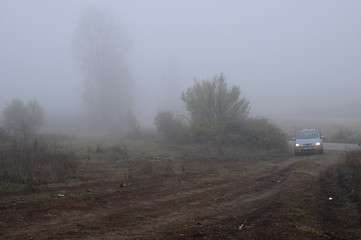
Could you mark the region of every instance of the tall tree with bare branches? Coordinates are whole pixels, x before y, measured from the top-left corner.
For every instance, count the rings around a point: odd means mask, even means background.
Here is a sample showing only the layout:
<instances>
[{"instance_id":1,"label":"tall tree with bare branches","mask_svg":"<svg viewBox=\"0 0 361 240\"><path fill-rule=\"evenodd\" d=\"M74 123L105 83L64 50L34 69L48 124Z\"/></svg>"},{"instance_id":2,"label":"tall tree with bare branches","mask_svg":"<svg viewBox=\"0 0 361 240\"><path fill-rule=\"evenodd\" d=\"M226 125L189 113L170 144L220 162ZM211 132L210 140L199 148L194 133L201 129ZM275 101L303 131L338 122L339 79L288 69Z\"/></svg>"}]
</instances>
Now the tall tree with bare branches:
<instances>
[{"instance_id":1,"label":"tall tree with bare branches","mask_svg":"<svg viewBox=\"0 0 361 240\"><path fill-rule=\"evenodd\" d=\"M130 46L130 41L127 36L125 27L121 24L113 13L96 7L90 7L83 12L76 34L75 41L75 50L76 56L84 73L84 83L82 86L82 98L84 107L87 113L97 122L109 126L121 123L125 118L127 113L131 107L132 97L132 83L129 70L126 63L126 55Z\"/></svg>"}]
</instances>

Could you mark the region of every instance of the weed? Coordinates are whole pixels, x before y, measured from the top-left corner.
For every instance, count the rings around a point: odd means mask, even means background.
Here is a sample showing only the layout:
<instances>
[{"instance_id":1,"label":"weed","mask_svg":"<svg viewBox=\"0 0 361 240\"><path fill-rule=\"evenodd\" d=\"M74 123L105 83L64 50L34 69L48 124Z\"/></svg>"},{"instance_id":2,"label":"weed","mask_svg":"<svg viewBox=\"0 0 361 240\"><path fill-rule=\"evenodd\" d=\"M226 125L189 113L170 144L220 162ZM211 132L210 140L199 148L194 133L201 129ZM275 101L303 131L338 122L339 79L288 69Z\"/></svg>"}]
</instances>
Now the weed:
<instances>
[{"instance_id":1,"label":"weed","mask_svg":"<svg viewBox=\"0 0 361 240\"><path fill-rule=\"evenodd\" d=\"M20 142L15 137L0 145L0 152L4 152L0 158L0 180L10 182L39 184L43 184L53 180L63 181L67 178L73 176L77 168L77 163L75 160L74 156L71 152L65 153L57 150L53 151L46 142L41 141L41 139L33 138L35 139Z\"/></svg>"},{"instance_id":2,"label":"weed","mask_svg":"<svg viewBox=\"0 0 361 240\"><path fill-rule=\"evenodd\" d=\"M300 218L304 218L305 216L303 209L300 207L296 207L298 206L294 207L289 210L292 217Z\"/></svg>"},{"instance_id":3,"label":"weed","mask_svg":"<svg viewBox=\"0 0 361 240\"><path fill-rule=\"evenodd\" d=\"M344 157L344 161L339 164L337 168L339 183L340 184L347 189L354 193L359 198L361 194L360 195L361 189L361 151L353 151L349 152L346 152L346 153Z\"/></svg>"},{"instance_id":4,"label":"weed","mask_svg":"<svg viewBox=\"0 0 361 240\"><path fill-rule=\"evenodd\" d=\"M292 228L296 228L297 227L296 224L292 223L289 223L289 227Z\"/></svg>"},{"instance_id":5,"label":"weed","mask_svg":"<svg viewBox=\"0 0 361 240\"><path fill-rule=\"evenodd\" d=\"M138 219L141 220L146 220L145 216L139 215L135 217Z\"/></svg>"},{"instance_id":6,"label":"weed","mask_svg":"<svg viewBox=\"0 0 361 240\"><path fill-rule=\"evenodd\" d=\"M170 230L166 230L166 234L169 235L174 235L174 231Z\"/></svg>"},{"instance_id":7,"label":"weed","mask_svg":"<svg viewBox=\"0 0 361 240\"><path fill-rule=\"evenodd\" d=\"M314 193L310 192L311 193L307 193L302 197L302 201L305 203L307 203L312 202L310 201L314 199Z\"/></svg>"},{"instance_id":8,"label":"weed","mask_svg":"<svg viewBox=\"0 0 361 240\"><path fill-rule=\"evenodd\" d=\"M323 234L329 237L332 237L333 236L333 232L331 230L327 229L328 230L323 231Z\"/></svg>"},{"instance_id":9,"label":"weed","mask_svg":"<svg viewBox=\"0 0 361 240\"><path fill-rule=\"evenodd\" d=\"M140 191L150 188L145 179L156 176L166 179L178 179L178 175L182 179L187 180L186 176L190 174L195 178L193 182L205 182L211 179L242 174L264 166L266 161L277 157L261 151L254 153L246 149L239 150L238 158L232 158L231 155L215 156L211 159L204 156L205 149L197 145L177 144L165 144L154 139L140 140L142 139L130 140L103 139L100 143L97 139L78 139L72 138L66 142L57 144L56 151L44 142L38 142L38 145L23 149L21 153L25 156L26 151L37 153L33 161L27 162L24 156L16 157L18 153L7 145L0 142L0 150L8 151L7 155L0 158L0 194L1 208L14 204L39 203L63 199L57 194L66 192L66 198L76 196L80 198L100 195L111 192ZM22 160L31 167L26 170L21 168L22 164L18 159ZM127 188L119 188L123 182ZM36 163L43 163L43 165L36 165ZM65 144L71 144L71 148ZM258 161L259 157L264 161Z\"/></svg>"},{"instance_id":10,"label":"weed","mask_svg":"<svg viewBox=\"0 0 361 240\"><path fill-rule=\"evenodd\" d=\"M76 235L87 235L90 233L86 231L80 231L76 229L71 229L67 231L67 234Z\"/></svg>"},{"instance_id":11,"label":"weed","mask_svg":"<svg viewBox=\"0 0 361 240\"><path fill-rule=\"evenodd\" d=\"M90 225L89 228L91 230L95 230L100 229L100 227L96 225Z\"/></svg>"}]
</instances>

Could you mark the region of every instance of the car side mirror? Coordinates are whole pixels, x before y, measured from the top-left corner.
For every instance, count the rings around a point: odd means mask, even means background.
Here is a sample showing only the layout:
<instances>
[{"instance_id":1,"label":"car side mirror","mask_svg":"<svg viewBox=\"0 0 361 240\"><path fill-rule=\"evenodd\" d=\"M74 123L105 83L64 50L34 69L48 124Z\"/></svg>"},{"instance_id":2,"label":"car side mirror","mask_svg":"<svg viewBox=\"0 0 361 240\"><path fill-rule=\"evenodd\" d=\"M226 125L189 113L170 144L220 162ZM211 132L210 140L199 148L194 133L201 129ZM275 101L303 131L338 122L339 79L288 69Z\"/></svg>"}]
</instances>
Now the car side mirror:
<instances>
[{"instance_id":1,"label":"car side mirror","mask_svg":"<svg viewBox=\"0 0 361 240\"><path fill-rule=\"evenodd\" d=\"M292 138L293 141L297 140L295 139L297 138Z\"/></svg>"},{"instance_id":2,"label":"car side mirror","mask_svg":"<svg viewBox=\"0 0 361 240\"><path fill-rule=\"evenodd\" d=\"M326 137L322 136L319 138L323 139Z\"/></svg>"}]
</instances>

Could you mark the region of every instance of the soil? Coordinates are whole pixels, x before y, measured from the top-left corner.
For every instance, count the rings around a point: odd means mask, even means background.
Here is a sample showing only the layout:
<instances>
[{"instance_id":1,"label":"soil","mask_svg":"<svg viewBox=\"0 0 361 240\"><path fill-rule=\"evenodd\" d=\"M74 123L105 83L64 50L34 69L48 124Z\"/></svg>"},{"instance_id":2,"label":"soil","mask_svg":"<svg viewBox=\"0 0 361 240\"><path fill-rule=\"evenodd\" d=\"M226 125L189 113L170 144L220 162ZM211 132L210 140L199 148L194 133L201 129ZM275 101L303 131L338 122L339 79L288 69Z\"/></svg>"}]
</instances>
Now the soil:
<instances>
[{"instance_id":1,"label":"soil","mask_svg":"<svg viewBox=\"0 0 361 240\"><path fill-rule=\"evenodd\" d=\"M33 204L18 204L11 206L3 206L0 210L0 239L7 239L361 239L360 209L356 200L349 197L349 194L338 185L336 171L333 167L343 153L329 151L322 155L311 155L291 157L284 161L271 162L246 173L206 178L202 181L195 181L195 175L173 176L162 176L137 180L130 179L127 183L113 183L118 186L116 191L99 194L95 194L91 197L59 196L59 200Z\"/></svg>"}]
</instances>

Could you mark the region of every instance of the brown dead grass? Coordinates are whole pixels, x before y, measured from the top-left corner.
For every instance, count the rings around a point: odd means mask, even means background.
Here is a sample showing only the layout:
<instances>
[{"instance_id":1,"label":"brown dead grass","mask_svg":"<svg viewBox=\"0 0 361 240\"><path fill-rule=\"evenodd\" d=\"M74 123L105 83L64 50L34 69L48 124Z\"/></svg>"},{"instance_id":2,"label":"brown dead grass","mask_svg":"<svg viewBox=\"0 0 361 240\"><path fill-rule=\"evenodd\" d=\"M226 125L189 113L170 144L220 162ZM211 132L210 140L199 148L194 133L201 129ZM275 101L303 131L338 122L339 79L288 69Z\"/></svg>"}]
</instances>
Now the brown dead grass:
<instances>
[{"instance_id":1,"label":"brown dead grass","mask_svg":"<svg viewBox=\"0 0 361 240\"><path fill-rule=\"evenodd\" d=\"M38 187L26 193L20 191L1 197L0 220L0 237L6 239L138 239L358 239L361 227L358 221L360 216L357 204L346 197L344 189L337 185L337 170L327 170L342 156L335 152L327 152L323 155L310 155L295 157L280 155L267 155L263 153L241 155L239 161L223 161L202 157L197 147L187 147L188 153L178 146L158 147L153 143L136 142L129 144L118 153L127 155L115 159L116 153L111 147L113 143L102 145L106 151L98 152L85 150L78 156L85 156L77 176L64 183L50 186ZM335 201L327 201L331 193ZM43 200L32 201L41 195Z\"/></svg>"}]
</instances>

